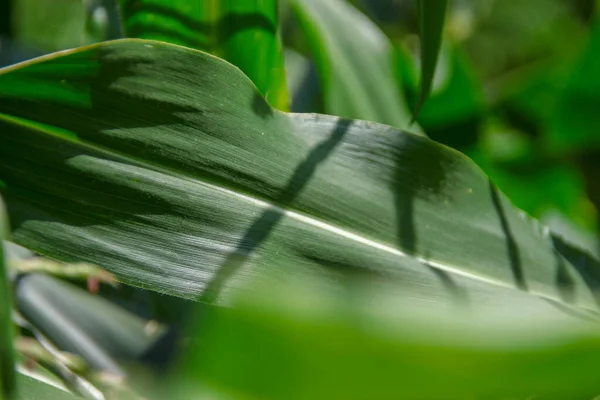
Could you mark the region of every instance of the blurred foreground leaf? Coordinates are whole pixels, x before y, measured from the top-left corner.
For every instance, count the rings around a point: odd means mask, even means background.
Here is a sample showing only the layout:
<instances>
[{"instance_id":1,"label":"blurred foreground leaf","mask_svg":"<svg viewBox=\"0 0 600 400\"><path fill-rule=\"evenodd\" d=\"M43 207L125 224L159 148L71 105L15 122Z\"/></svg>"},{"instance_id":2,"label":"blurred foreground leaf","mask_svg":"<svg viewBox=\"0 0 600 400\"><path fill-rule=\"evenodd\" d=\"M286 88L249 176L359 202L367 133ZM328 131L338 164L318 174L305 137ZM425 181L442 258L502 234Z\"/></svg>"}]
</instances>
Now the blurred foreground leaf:
<instances>
[{"instance_id":1,"label":"blurred foreground leaf","mask_svg":"<svg viewBox=\"0 0 600 400\"><path fill-rule=\"evenodd\" d=\"M350 290L350 277L358 276L382 290L399 291L416 302L434 303L445 309L459 302L472 306L482 303L501 310L515 303L521 311L540 309L596 316L598 275L589 273L557 251L548 230L515 209L480 170L466 156L423 137L378 124L318 115L287 114L272 110L241 71L218 59L195 50L153 41L121 40L77 49L4 69L0 77L0 178L13 224L15 241L41 253L65 261L82 260L106 267L124 282L165 293L191 298L202 294L204 302L227 302L228 294L251 277L275 276L283 281L314 283L334 292Z\"/></svg>"},{"instance_id":2,"label":"blurred foreground leaf","mask_svg":"<svg viewBox=\"0 0 600 400\"><path fill-rule=\"evenodd\" d=\"M234 309L212 308L204 311L194 334L196 345L193 352L187 354L177 372L179 387L178 398L187 399L194 393L201 398L256 399L432 399L523 399L527 398L560 399L590 399L600 392L595 365L600 355L600 325L579 320L568 324L539 313L523 319L513 314L474 317L459 313L435 313L422 308L417 311L402 303L399 296L388 296L375 305L365 302L363 296L352 297L274 285L262 287L256 297L239 298Z\"/></svg>"},{"instance_id":3,"label":"blurred foreground leaf","mask_svg":"<svg viewBox=\"0 0 600 400\"><path fill-rule=\"evenodd\" d=\"M289 110L289 101L285 77L283 54L279 36L277 0L150 0L121 0L125 30L128 37L160 40L206 51L227 60L241 69L254 83L272 106L282 110Z\"/></svg>"}]
</instances>

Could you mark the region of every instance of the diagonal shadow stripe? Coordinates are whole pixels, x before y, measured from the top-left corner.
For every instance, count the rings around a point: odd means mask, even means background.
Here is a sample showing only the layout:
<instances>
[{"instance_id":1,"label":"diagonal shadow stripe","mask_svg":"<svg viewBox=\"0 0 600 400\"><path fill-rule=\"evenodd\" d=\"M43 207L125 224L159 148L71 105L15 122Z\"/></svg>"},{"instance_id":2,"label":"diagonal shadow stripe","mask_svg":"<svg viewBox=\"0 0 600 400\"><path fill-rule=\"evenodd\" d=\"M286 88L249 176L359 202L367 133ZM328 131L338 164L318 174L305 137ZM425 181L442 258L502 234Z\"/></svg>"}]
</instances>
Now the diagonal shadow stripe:
<instances>
[{"instance_id":1,"label":"diagonal shadow stripe","mask_svg":"<svg viewBox=\"0 0 600 400\"><path fill-rule=\"evenodd\" d=\"M200 302L212 304L216 301L224 284L243 266L250 257L270 235L284 216L286 207L292 204L308 183L321 163L325 161L346 134L353 121L340 120L329 137L314 148L307 157L296 169L287 185L274 200L274 205L265 211L248 229L236 247L226 258L222 264L217 270L214 277L208 285L199 299Z\"/></svg>"},{"instance_id":2,"label":"diagonal shadow stripe","mask_svg":"<svg viewBox=\"0 0 600 400\"><path fill-rule=\"evenodd\" d=\"M503 233L505 238L507 251L512 272L517 288L526 291L528 290L524 275L518 247L511 230L500 199L497 189L491 180L489 184L491 197L494 207L498 215Z\"/></svg>"}]
</instances>

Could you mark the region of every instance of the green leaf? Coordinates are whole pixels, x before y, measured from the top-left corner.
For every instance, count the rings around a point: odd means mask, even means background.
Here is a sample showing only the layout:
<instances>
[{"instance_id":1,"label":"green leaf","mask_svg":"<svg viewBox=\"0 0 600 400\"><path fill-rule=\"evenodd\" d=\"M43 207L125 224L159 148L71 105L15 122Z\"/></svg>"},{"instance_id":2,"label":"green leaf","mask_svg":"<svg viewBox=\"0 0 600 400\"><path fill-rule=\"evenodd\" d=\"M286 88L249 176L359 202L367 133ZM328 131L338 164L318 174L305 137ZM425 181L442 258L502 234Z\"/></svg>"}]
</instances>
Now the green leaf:
<instances>
[{"instance_id":1,"label":"green leaf","mask_svg":"<svg viewBox=\"0 0 600 400\"><path fill-rule=\"evenodd\" d=\"M52 383L41 376L30 376L20 373L17 376L18 389L14 400L36 400L40 399L49 400L74 400L80 398L61 388L55 387Z\"/></svg>"},{"instance_id":2,"label":"green leaf","mask_svg":"<svg viewBox=\"0 0 600 400\"><path fill-rule=\"evenodd\" d=\"M463 152L470 149L477 140L477 136L480 129L479 122L485 112L485 105L482 85L477 79L474 71L463 51L455 44L448 41L441 51L430 96L420 110L417 120L431 139L449 146ZM400 81L404 83L404 88L409 102L414 104L414 100L418 99L417 78L417 70L419 63L416 57L412 57L400 47L397 51L397 65L396 72Z\"/></svg>"},{"instance_id":3,"label":"green leaf","mask_svg":"<svg viewBox=\"0 0 600 400\"><path fill-rule=\"evenodd\" d=\"M8 220L2 198L0 196L0 399L7 398L11 398L14 391L14 384L15 376L14 371L15 365L13 346L13 339L14 335L11 312L11 296L10 283L7 274L7 270L5 262L4 250L2 244L2 240L7 239L10 233L9 231Z\"/></svg>"},{"instance_id":4,"label":"green leaf","mask_svg":"<svg viewBox=\"0 0 600 400\"><path fill-rule=\"evenodd\" d=\"M302 28L316 64L324 96L325 112L343 117L363 119L383 123L404 129L409 128L410 114L399 90L393 71L394 51L388 39L374 23L347 2L338 0L291 0L290 4ZM420 131L415 125L412 130Z\"/></svg>"},{"instance_id":5,"label":"green leaf","mask_svg":"<svg viewBox=\"0 0 600 400\"><path fill-rule=\"evenodd\" d=\"M289 101L285 79L285 72L282 48L278 32L279 28L277 0L121 0L123 18L126 35L130 37L159 40L207 51L230 62L238 67L252 80L269 103L278 109L289 110Z\"/></svg>"},{"instance_id":6,"label":"green leaf","mask_svg":"<svg viewBox=\"0 0 600 400\"><path fill-rule=\"evenodd\" d=\"M539 313L518 317L518 307L506 315L472 317L455 313L417 312L391 295L383 295L382 301L372 306L361 295L349 297L317 290L311 291L274 284L269 287L257 287L262 293L256 297L244 296L238 299L235 308L203 308L200 321L193 333L196 343L174 375L179 381L178 392L170 391L172 398L189 399L192 393L203 393L205 398L254 399L420 399L523 399L527 398L560 399L588 399L600 393L595 366L600 355L600 330L597 324L581 321L561 322Z\"/></svg>"},{"instance_id":7,"label":"green leaf","mask_svg":"<svg viewBox=\"0 0 600 400\"><path fill-rule=\"evenodd\" d=\"M231 292L251 276L274 275L283 281L326 282L324 290L341 291L348 276L358 275L398 290L417 301L438 302L443 306L494 288L511 288L498 304L505 307L512 295L525 310L528 303L548 305L539 296L581 313L596 312L597 279L561 256L555 249L548 231L516 210L477 167L466 156L423 137L374 123L310 114L288 114L272 110L241 71L219 59L194 50L153 41L121 40L70 51L4 69L0 75L0 178L17 242L47 256L66 261L87 261L107 268L127 283L183 297L195 297L203 293L205 302L227 302Z\"/></svg>"},{"instance_id":8,"label":"green leaf","mask_svg":"<svg viewBox=\"0 0 600 400\"><path fill-rule=\"evenodd\" d=\"M417 103L415 109L413 119L417 119L422 106L430 93L434 76L442 39L444 22L447 6L447 0L417 0L418 7L419 27L421 50L421 70L420 91Z\"/></svg>"}]
</instances>

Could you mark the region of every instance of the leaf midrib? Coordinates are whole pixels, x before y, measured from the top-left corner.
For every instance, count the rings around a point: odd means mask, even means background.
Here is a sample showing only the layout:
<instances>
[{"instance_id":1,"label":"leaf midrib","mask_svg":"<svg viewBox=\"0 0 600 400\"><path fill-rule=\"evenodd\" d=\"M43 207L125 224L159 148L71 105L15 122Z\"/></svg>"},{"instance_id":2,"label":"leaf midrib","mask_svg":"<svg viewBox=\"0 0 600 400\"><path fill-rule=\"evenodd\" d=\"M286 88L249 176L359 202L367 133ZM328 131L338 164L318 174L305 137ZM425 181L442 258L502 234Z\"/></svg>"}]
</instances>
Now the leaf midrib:
<instances>
[{"instance_id":1,"label":"leaf midrib","mask_svg":"<svg viewBox=\"0 0 600 400\"><path fill-rule=\"evenodd\" d=\"M76 139L64 136L24 119L12 117L0 112L0 119L10 124L21 125L30 130L51 136L60 141L69 142L88 150L105 155L113 159L158 173L180 179L191 183L204 185L228 195L233 196L265 209L271 208L294 220L326 231L353 241L396 256L410 258L451 273L498 286L505 287L517 290L514 286L500 280L462 270L460 267L429 258L425 258L417 255L409 255L393 247L365 237L320 219L311 214L306 214L290 208L283 207L230 186L225 182L210 179L206 177L191 176L183 174L178 170L144 161L125 153L99 145L88 142L80 138ZM556 301L563 302L558 296L552 296L531 290L527 293ZM594 309L578 304L576 307L594 311ZM288 118L288 113L282 113Z\"/></svg>"}]
</instances>

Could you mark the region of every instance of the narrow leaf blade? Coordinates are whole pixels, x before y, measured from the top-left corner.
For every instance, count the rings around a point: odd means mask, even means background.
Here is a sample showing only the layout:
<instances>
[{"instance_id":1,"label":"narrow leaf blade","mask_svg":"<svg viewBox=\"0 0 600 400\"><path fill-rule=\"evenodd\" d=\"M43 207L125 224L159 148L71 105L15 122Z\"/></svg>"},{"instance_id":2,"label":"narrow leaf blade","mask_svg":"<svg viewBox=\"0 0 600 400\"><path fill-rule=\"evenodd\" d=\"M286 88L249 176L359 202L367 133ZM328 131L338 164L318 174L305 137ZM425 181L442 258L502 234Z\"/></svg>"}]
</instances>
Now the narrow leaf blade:
<instances>
[{"instance_id":1,"label":"narrow leaf blade","mask_svg":"<svg viewBox=\"0 0 600 400\"><path fill-rule=\"evenodd\" d=\"M416 120L423 105L430 93L435 73L437 61L440 49L442 37L445 16L447 7L447 0L418 0L418 7L419 25L421 49L421 69L420 92L412 120Z\"/></svg>"}]
</instances>

